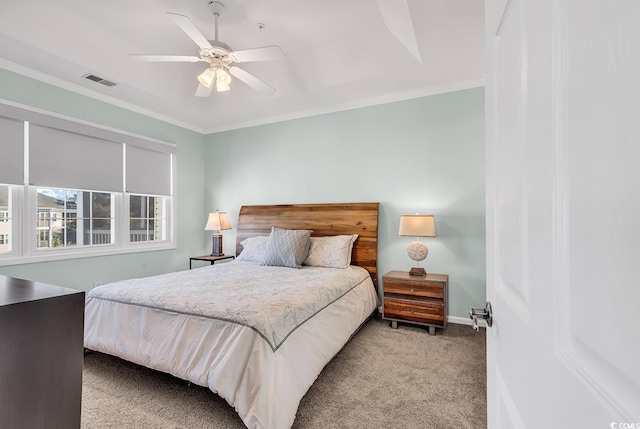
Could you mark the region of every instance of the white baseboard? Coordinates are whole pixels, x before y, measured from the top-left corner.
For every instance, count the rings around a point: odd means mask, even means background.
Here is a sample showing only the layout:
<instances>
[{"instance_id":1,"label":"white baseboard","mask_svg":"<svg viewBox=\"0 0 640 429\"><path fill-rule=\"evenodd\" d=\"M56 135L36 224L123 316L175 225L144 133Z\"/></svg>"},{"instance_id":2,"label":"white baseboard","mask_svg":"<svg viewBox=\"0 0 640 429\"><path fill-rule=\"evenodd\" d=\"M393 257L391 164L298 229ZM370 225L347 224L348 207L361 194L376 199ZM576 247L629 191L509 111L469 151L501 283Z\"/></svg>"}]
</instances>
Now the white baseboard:
<instances>
[{"instance_id":1,"label":"white baseboard","mask_svg":"<svg viewBox=\"0 0 640 429\"><path fill-rule=\"evenodd\" d=\"M454 316L448 316L447 318L447 322L449 323L467 325L471 326L473 325L473 321L469 318ZM481 327L486 328L486 321L484 320L478 320L478 326ZM378 306L378 313L382 315L382 306Z\"/></svg>"}]
</instances>

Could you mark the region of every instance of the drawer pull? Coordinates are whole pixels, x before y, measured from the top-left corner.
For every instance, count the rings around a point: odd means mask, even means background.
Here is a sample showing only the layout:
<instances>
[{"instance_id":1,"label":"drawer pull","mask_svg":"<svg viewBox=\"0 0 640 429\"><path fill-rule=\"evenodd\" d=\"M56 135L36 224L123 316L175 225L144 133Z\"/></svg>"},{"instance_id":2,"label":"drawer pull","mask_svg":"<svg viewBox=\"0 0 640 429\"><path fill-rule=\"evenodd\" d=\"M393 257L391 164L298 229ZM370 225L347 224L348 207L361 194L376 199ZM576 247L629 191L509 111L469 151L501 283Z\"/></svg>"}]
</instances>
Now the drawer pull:
<instances>
[{"instance_id":1,"label":"drawer pull","mask_svg":"<svg viewBox=\"0 0 640 429\"><path fill-rule=\"evenodd\" d=\"M412 288L409 290L412 292L414 292L414 289Z\"/></svg>"}]
</instances>

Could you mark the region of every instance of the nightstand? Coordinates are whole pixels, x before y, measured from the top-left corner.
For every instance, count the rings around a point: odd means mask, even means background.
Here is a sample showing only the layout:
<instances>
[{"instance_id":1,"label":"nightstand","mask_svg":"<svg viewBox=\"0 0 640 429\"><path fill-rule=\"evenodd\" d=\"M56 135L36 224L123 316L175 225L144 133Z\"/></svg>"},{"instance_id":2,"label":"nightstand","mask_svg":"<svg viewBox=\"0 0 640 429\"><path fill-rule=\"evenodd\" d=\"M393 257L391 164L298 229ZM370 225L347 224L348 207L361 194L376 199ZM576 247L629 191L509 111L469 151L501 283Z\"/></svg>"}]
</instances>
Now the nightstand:
<instances>
[{"instance_id":1,"label":"nightstand","mask_svg":"<svg viewBox=\"0 0 640 429\"><path fill-rule=\"evenodd\" d=\"M391 321L392 328L396 329L398 322L412 323L429 327L429 334L434 335L437 327L446 328L447 316L448 275L430 273L425 276L410 276L408 272L398 271L391 271L383 276L383 319Z\"/></svg>"},{"instance_id":2,"label":"nightstand","mask_svg":"<svg viewBox=\"0 0 640 429\"><path fill-rule=\"evenodd\" d=\"M199 261L210 261L210 265L212 265L217 261L229 259L235 259L235 256L231 255L223 255L217 256L207 255L204 255L200 256L190 257L190 263L189 261L190 267L189 269L193 268L192 267L192 261L196 260Z\"/></svg>"}]
</instances>

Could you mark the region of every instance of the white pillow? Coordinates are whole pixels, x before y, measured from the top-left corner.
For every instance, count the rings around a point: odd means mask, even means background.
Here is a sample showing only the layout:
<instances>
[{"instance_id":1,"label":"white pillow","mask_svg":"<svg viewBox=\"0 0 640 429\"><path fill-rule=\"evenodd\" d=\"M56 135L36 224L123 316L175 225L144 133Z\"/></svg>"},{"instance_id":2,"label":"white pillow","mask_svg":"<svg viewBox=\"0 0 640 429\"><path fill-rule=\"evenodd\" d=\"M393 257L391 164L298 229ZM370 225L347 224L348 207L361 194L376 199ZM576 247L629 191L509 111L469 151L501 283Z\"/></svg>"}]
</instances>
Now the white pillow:
<instances>
[{"instance_id":1,"label":"white pillow","mask_svg":"<svg viewBox=\"0 0 640 429\"><path fill-rule=\"evenodd\" d=\"M270 236L256 236L254 237L249 237L244 240L240 243L243 248L241 252L235 260L244 261L255 262L262 263L263 257L269 237Z\"/></svg>"},{"instance_id":2,"label":"white pillow","mask_svg":"<svg viewBox=\"0 0 640 429\"><path fill-rule=\"evenodd\" d=\"M311 237L311 243L308 256L304 262L305 265L321 267L336 268L345 268L350 267L353 244L358 237L357 233L353 235L344 235L320 237Z\"/></svg>"},{"instance_id":3,"label":"white pillow","mask_svg":"<svg viewBox=\"0 0 640 429\"><path fill-rule=\"evenodd\" d=\"M293 230L273 227L267 243L262 262L262 265L275 266L279 266L295 268L301 268L301 265L308 255L310 243L310 235L312 231L308 230Z\"/></svg>"}]
</instances>

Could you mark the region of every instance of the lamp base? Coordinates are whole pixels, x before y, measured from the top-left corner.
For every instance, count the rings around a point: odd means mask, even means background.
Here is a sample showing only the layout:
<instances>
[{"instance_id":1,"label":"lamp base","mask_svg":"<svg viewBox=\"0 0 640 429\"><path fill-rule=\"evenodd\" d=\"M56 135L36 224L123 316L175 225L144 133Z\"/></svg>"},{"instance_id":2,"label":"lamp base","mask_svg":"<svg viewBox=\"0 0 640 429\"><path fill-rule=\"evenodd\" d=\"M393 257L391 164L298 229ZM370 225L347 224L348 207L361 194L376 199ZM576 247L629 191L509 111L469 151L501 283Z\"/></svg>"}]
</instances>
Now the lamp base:
<instances>
[{"instance_id":1,"label":"lamp base","mask_svg":"<svg viewBox=\"0 0 640 429\"><path fill-rule=\"evenodd\" d=\"M426 276L427 274L425 269L421 267L412 267L409 272L409 275L412 276Z\"/></svg>"},{"instance_id":2,"label":"lamp base","mask_svg":"<svg viewBox=\"0 0 640 429\"><path fill-rule=\"evenodd\" d=\"M222 247L222 235L218 233L218 234L213 233L212 238L212 251L211 256L222 256L223 254Z\"/></svg>"}]
</instances>

